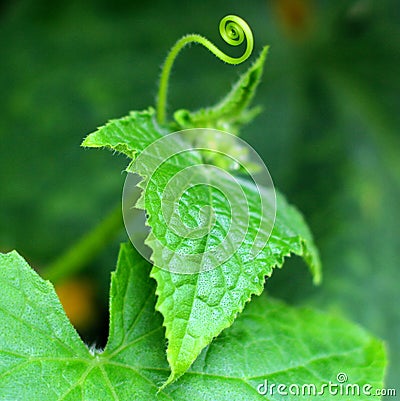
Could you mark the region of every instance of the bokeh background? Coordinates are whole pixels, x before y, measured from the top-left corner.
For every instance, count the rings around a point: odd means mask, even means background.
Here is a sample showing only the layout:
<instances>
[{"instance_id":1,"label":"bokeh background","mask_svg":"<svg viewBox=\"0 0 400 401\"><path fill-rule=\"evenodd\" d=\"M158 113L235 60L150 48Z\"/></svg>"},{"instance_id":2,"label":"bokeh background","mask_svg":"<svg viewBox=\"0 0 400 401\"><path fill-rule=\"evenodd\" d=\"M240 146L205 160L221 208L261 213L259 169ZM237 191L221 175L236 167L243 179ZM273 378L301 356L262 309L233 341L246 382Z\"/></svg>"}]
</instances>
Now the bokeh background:
<instances>
[{"instance_id":1,"label":"bokeh background","mask_svg":"<svg viewBox=\"0 0 400 401\"><path fill-rule=\"evenodd\" d=\"M255 101L264 106L264 113L243 131L243 136L263 157L278 188L301 209L312 229L321 252L325 275L323 284L315 289L303 263L293 258L267 284L268 292L293 304L310 304L322 309L339 311L385 340L389 347L390 364L386 386L400 388L400 310L399 306L400 190L400 8L397 0L257 0L246 2L221 0L185 1L78 1L13 0L0 3L0 252L16 249L42 274L50 277L49 266L82 236L98 224L120 203L126 159L103 151L85 150L79 146L83 137L110 118L125 115L129 110L142 109L154 104L160 67L169 48L179 36L193 32L201 33L229 52L219 37L217 26L221 16L234 12L247 20L254 32L257 52L265 43L271 46L263 81ZM127 237L122 230L110 230L110 239L72 276L55 278L58 292L70 316L87 342L103 346L106 339L109 273L114 267L120 241ZM218 61L204 49L193 46L182 53L177 62L171 82L170 108L197 108L218 101L246 66L232 67Z\"/></svg>"}]
</instances>

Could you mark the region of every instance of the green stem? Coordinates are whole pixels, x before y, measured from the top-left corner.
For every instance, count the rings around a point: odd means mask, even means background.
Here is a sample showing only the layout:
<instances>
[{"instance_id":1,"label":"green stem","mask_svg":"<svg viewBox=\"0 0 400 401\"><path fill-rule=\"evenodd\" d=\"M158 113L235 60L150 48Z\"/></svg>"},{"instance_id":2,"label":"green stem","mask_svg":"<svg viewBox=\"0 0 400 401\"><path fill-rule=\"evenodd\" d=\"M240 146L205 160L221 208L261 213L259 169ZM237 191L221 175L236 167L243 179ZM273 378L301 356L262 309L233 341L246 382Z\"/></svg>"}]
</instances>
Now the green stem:
<instances>
[{"instance_id":1,"label":"green stem","mask_svg":"<svg viewBox=\"0 0 400 401\"><path fill-rule=\"evenodd\" d=\"M80 271L120 232L123 226L121 206L119 205L98 225L91 231L80 239L70 248L56 260L41 272L43 277L54 282L59 282Z\"/></svg>"},{"instance_id":2,"label":"green stem","mask_svg":"<svg viewBox=\"0 0 400 401\"><path fill-rule=\"evenodd\" d=\"M218 58L226 63L236 65L241 63L250 57L254 46L254 41L251 29L244 20L239 17L230 15L225 17L221 20L219 28L221 36L229 44L235 46L240 45L246 38L246 48L244 54L240 57L235 58L227 55L215 46L212 42L200 35L196 34L186 35L177 41L170 51L163 65L160 80L157 101L157 120L162 125L165 121L169 80L172 67L176 58L182 49L187 45L191 43L196 43L200 44L206 48Z\"/></svg>"}]
</instances>

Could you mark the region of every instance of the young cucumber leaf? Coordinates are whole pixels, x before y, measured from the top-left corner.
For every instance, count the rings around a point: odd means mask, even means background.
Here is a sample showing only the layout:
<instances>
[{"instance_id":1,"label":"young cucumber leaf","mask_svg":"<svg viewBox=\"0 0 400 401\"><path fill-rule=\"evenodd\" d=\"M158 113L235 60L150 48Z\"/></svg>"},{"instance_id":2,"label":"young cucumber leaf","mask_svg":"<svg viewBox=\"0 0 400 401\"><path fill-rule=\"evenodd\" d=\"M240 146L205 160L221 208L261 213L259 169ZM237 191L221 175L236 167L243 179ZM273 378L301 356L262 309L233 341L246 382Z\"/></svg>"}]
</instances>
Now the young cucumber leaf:
<instances>
[{"instance_id":1,"label":"young cucumber leaf","mask_svg":"<svg viewBox=\"0 0 400 401\"><path fill-rule=\"evenodd\" d=\"M212 251L211 245L214 240L228 231L230 222L225 218L229 211L229 204L220 198L219 192L211 186L205 188L198 185L188 192L181 215L182 221L188 225L192 224L201 225L199 210L211 203L214 208L216 223L214 228L206 239L202 238L198 241L180 239L165 221L162 211L162 193L170 179L186 168L201 161L200 156L194 152L177 153L176 158L170 158L166 167L158 174L153 175L146 188L146 201L139 206L145 208L148 215L148 223L152 229L146 243L153 249L152 260L155 266L150 274L156 279L158 299L156 309L162 313L168 341L167 357L172 371L169 382L182 375L190 366L205 346L224 329L230 326L253 294L261 294L265 276L270 276L274 267L283 265L284 257L293 253L304 257L310 267L316 282L320 281L320 261L310 233L299 212L287 203L280 194L277 198L277 214L273 231L266 245L254 260L249 260L249 254L260 224L260 211L258 193L253 185L248 184L243 186L251 216L246 236L241 246L231 258L212 270L196 274L182 274L171 272L170 266L175 263L175 254L180 255L182 251L192 253ZM114 120L86 138L83 145L93 147L106 147L122 152L131 157L141 153L145 147L157 138L161 138L162 133L155 123L153 110L141 112L133 112L128 116L120 120ZM136 172L147 178L146 165L135 165ZM165 248L173 250L172 256L166 257ZM180 144L168 143L173 148Z\"/></svg>"},{"instance_id":2,"label":"young cucumber leaf","mask_svg":"<svg viewBox=\"0 0 400 401\"><path fill-rule=\"evenodd\" d=\"M249 109L248 107L253 98L258 85L261 79L264 65L268 50L268 47L264 47L259 57L253 64L240 78L229 93L218 103L214 106L205 108L192 112L184 109L178 110L174 113L174 118L176 123L175 130L193 128L212 128L227 131L233 134L238 134L241 126L248 123L254 119L261 111L261 107L256 107Z\"/></svg>"},{"instance_id":3,"label":"young cucumber leaf","mask_svg":"<svg viewBox=\"0 0 400 401\"><path fill-rule=\"evenodd\" d=\"M205 349L192 367L179 381L162 390L158 390L169 374L161 315L154 310L155 296L155 284L149 276L151 266L129 245L121 245L117 271L112 276L110 296L110 331L108 343L104 351L88 350L68 321L50 283L41 279L16 252L0 256L0 400L27 401L75 401L79 400L124 401L147 401L151 400L172 401L216 401L276 399L277 384L302 386L306 384L316 385L317 390L330 381L337 384L337 374L346 373L348 381L361 387L369 383L372 393L383 386L385 352L383 344L358 327L336 316L327 315L307 309L294 309L263 296L254 300L232 326ZM266 392L266 379L270 389L275 386L274 395L261 396L257 390ZM318 400L333 400L337 399L326 391ZM370 396L350 396L346 400L369 400ZM299 400L298 395L289 394L285 400Z\"/></svg>"}]
</instances>

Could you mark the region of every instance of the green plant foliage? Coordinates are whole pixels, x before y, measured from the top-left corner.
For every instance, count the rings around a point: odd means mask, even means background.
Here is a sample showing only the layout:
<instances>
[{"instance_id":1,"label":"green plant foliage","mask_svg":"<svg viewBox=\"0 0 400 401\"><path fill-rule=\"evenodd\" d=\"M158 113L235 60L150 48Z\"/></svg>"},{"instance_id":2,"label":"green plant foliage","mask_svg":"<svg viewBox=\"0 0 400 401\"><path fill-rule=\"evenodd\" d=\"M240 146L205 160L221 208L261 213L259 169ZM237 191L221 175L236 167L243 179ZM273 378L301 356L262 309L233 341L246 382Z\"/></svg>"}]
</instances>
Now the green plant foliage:
<instances>
[{"instance_id":1,"label":"green plant foliage","mask_svg":"<svg viewBox=\"0 0 400 401\"><path fill-rule=\"evenodd\" d=\"M277 205L277 214L273 232L266 246L254 260L247 260L251 247L257 236L257 228L260 224L260 206L259 195L253 183L243 183L242 188L246 196L251 215L245 240L233 257L211 271L188 275L176 273L169 271L171 264L175 263L173 257L183 251L190 253L213 251L211 247L229 228L230 223L225 217L229 212L230 206L212 186L205 188L198 186L189 192L181 213L182 221L188 225L193 224L194 216L198 216L195 225L201 225L199 211L211 201L216 217L217 224L209 234L198 241L180 239L169 227L164 219L162 211L162 193L170 179L186 168L201 161L200 155L195 152L180 153L169 159L167 167L147 180L149 166L143 165L147 159L138 164L132 163L130 168L146 179L140 184L146 190L146 201L139 204L148 214L148 223L152 230L146 242L153 249L152 260L155 265L152 274L158 284L157 293L158 297L157 308L163 315L168 343L167 357L172 370L171 381L181 376L190 366L205 346L225 328L231 325L238 313L242 311L252 294L261 294L265 276L271 276L273 267L282 266L284 257L293 253L304 257L310 266L316 282L320 281L320 264L318 254L309 231L300 214L279 195ZM85 139L82 146L105 147L121 152L134 159L149 145L163 136L163 132L155 123L154 110L141 112L133 112L128 116L118 120L113 120ZM193 182L200 182L207 179L207 171L204 169L203 176L194 178ZM180 144L168 141L168 146L177 150ZM165 247L173 251L174 256L166 258ZM149 162L153 163L155 157L164 158L161 149L158 155L153 155ZM258 69L262 69L262 64L257 64ZM222 176L217 180L224 181ZM242 78L240 82L248 82ZM163 239L161 245L158 239Z\"/></svg>"},{"instance_id":2,"label":"green plant foliage","mask_svg":"<svg viewBox=\"0 0 400 401\"><path fill-rule=\"evenodd\" d=\"M155 283L149 276L151 266L129 245L122 245L116 271L112 277L110 296L110 332L107 346L104 351L87 348L68 321L50 283L42 280L16 252L0 255L0 316L2 324L0 328L0 399L18 401L45 401L108 400L132 401L166 400L185 401L189 399L196 401L254 400L265 399L257 393L257 387L267 379L270 383L299 384L315 383L316 387L335 379L336 375L346 366L346 375L360 385L368 383L374 388L382 387L385 356L383 345L361 329L336 316L327 315L307 309L295 309L262 296L253 301L238 319L233 327L227 330L206 349L184 377L177 382L159 391L159 387L169 375L161 315L154 310L155 296ZM362 397L348 397L349 400L370 399ZM336 399L328 395L318 399L329 400ZM298 396L287 396L288 400L296 400Z\"/></svg>"},{"instance_id":3,"label":"green plant foliage","mask_svg":"<svg viewBox=\"0 0 400 401\"><path fill-rule=\"evenodd\" d=\"M215 106L205 108L192 112L185 110L177 110L174 114L174 118L177 124L176 129L201 128L208 127L227 131L233 134L238 134L241 126L248 123L254 119L261 111L260 107L249 108L249 107L262 76L264 64L269 47L265 47L258 58L253 64L240 78L229 93L219 102Z\"/></svg>"},{"instance_id":4,"label":"green plant foliage","mask_svg":"<svg viewBox=\"0 0 400 401\"><path fill-rule=\"evenodd\" d=\"M256 47L263 43L270 43L265 85L260 88L256 99L267 110L243 134L265 160L277 184L304 214L318 243L324 266L324 285L313 289L298 257L267 281L267 291L295 305L304 303L323 309L337 309L386 341L390 352L386 387L399 387L400 369L400 327L398 250L400 246L399 172L400 126L399 100L400 86L400 41L398 1L282 2L233 2L229 10L245 17L255 30ZM194 30L206 33L216 44L221 43L214 23L227 12L226 0L203 1L201 8L197 3L176 1L153 3L92 1L49 2L44 0L22 2L5 1L1 9L2 42L0 144L0 250L18 249L43 275L47 266L99 221L120 197L124 176L119 173L126 165L124 157L109 157L107 153L83 151L77 146L83 133L110 117L155 102L155 79L159 74L161 57L178 36ZM216 103L238 70L221 64L195 44L175 65L169 100L170 110L183 108L192 110ZM99 311L106 305L109 272L114 263L119 242L125 238L121 228L120 237L92 256L82 267L98 289ZM99 312L95 325L81 333L86 342L103 344L104 314ZM311 24L302 24L291 12L300 2ZM288 34L286 22L295 24Z\"/></svg>"}]
</instances>

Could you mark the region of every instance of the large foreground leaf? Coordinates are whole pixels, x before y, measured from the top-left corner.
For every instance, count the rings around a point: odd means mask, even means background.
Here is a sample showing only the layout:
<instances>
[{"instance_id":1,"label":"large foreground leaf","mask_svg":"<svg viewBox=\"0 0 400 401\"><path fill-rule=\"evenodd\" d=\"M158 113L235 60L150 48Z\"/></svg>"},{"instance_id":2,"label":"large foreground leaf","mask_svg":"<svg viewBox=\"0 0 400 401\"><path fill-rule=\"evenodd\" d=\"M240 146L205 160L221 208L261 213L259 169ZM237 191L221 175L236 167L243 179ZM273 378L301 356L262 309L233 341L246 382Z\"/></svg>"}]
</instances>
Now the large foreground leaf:
<instances>
[{"instance_id":1,"label":"large foreground leaf","mask_svg":"<svg viewBox=\"0 0 400 401\"><path fill-rule=\"evenodd\" d=\"M187 373L177 382L158 392L159 387L170 374L165 354L165 342L161 315L154 311L155 295L155 284L149 276L150 265L140 257L130 245L123 245L120 252L117 271L113 274L110 301L110 333L105 352L87 349L67 319L50 283L42 280L16 252L0 256L0 401L83 401L94 400L144 401L159 400L192 401L270 400L279 398L259 395L256 389L267 380L269 384L313 384L318 387L329 382L337 383L336 377L339 372L348 374L349 382L362 386L368 382L373 388L371 392L382 387L385 358L383 344L359 328L338 317L326 315L307 309L292 309L279 302L268 300L264 296L256 299L237 320L231 328L227 330L206 349ZM338 399L328 394L317 399L332 400ZM347 399L368 400L367 396L345 398ZM300 398L288 395L285 399L296 400Z\"/></svg>"},{"instance_id":2,"label":"large foreground leaf","mask_svg":"<svg viewBox=\"0 0 400 401\"><path fill-rule=\"evenodd\" d=\"M181 252L198 255L202 253L219 254L213 247L229 230L229 203L214 186L195 186L184 194L180 216L184 225L197 227L203 224L201 210L206 207L213 206L216 222L210 233L195 241L191 238L180 238L165 220L163 209L163 192L172 178L191 166L203 162L198 152L176 152L173 157L166 157L170 150L179 149L180 143L167 140L166 149L158 147L150 156L131 166L145 179L140 186L145 187L146 197L139 205L146 210L151 231L146 243L153 249L152 260L155 266L151 274L157 281L157 309L163 314L168 342L167 356L172 370L170 381L182 375L190 366L205 346L224 329L230 326L251 296L262 292L265 276L270 276L274 267L283 265L284 257L293 253L304 257L312 270L316 283L320 278L320 262L310 233L301 215L278 194L277 201L277 215L270 239L255 259L249 257L261 223L261 208L259 194L254 184L240 180L247 203L239 202L238 207L251 212L247 226L237 228L239 232L247 232L243 242L236 252L232 252L232 257L212 270L198 274L176 274L176 267L188 270L188 261L180 261ZM135 160L147 146L164 135L154 121L154 111L150 110L142 112L133 112L128 116L119 120L114 120L87 137L82 145L93 147L107 147L124 153ZM211 179L206 169L195 172L197 176L193 178L193 184ZM165 159L164 168L158 170L148 179L153 165ZM223 183L228 187L232 183L221 174L216 181L218 185ZM265 200L267 208L274 208L268 196Z\"/></svg>"}]
</instances>

